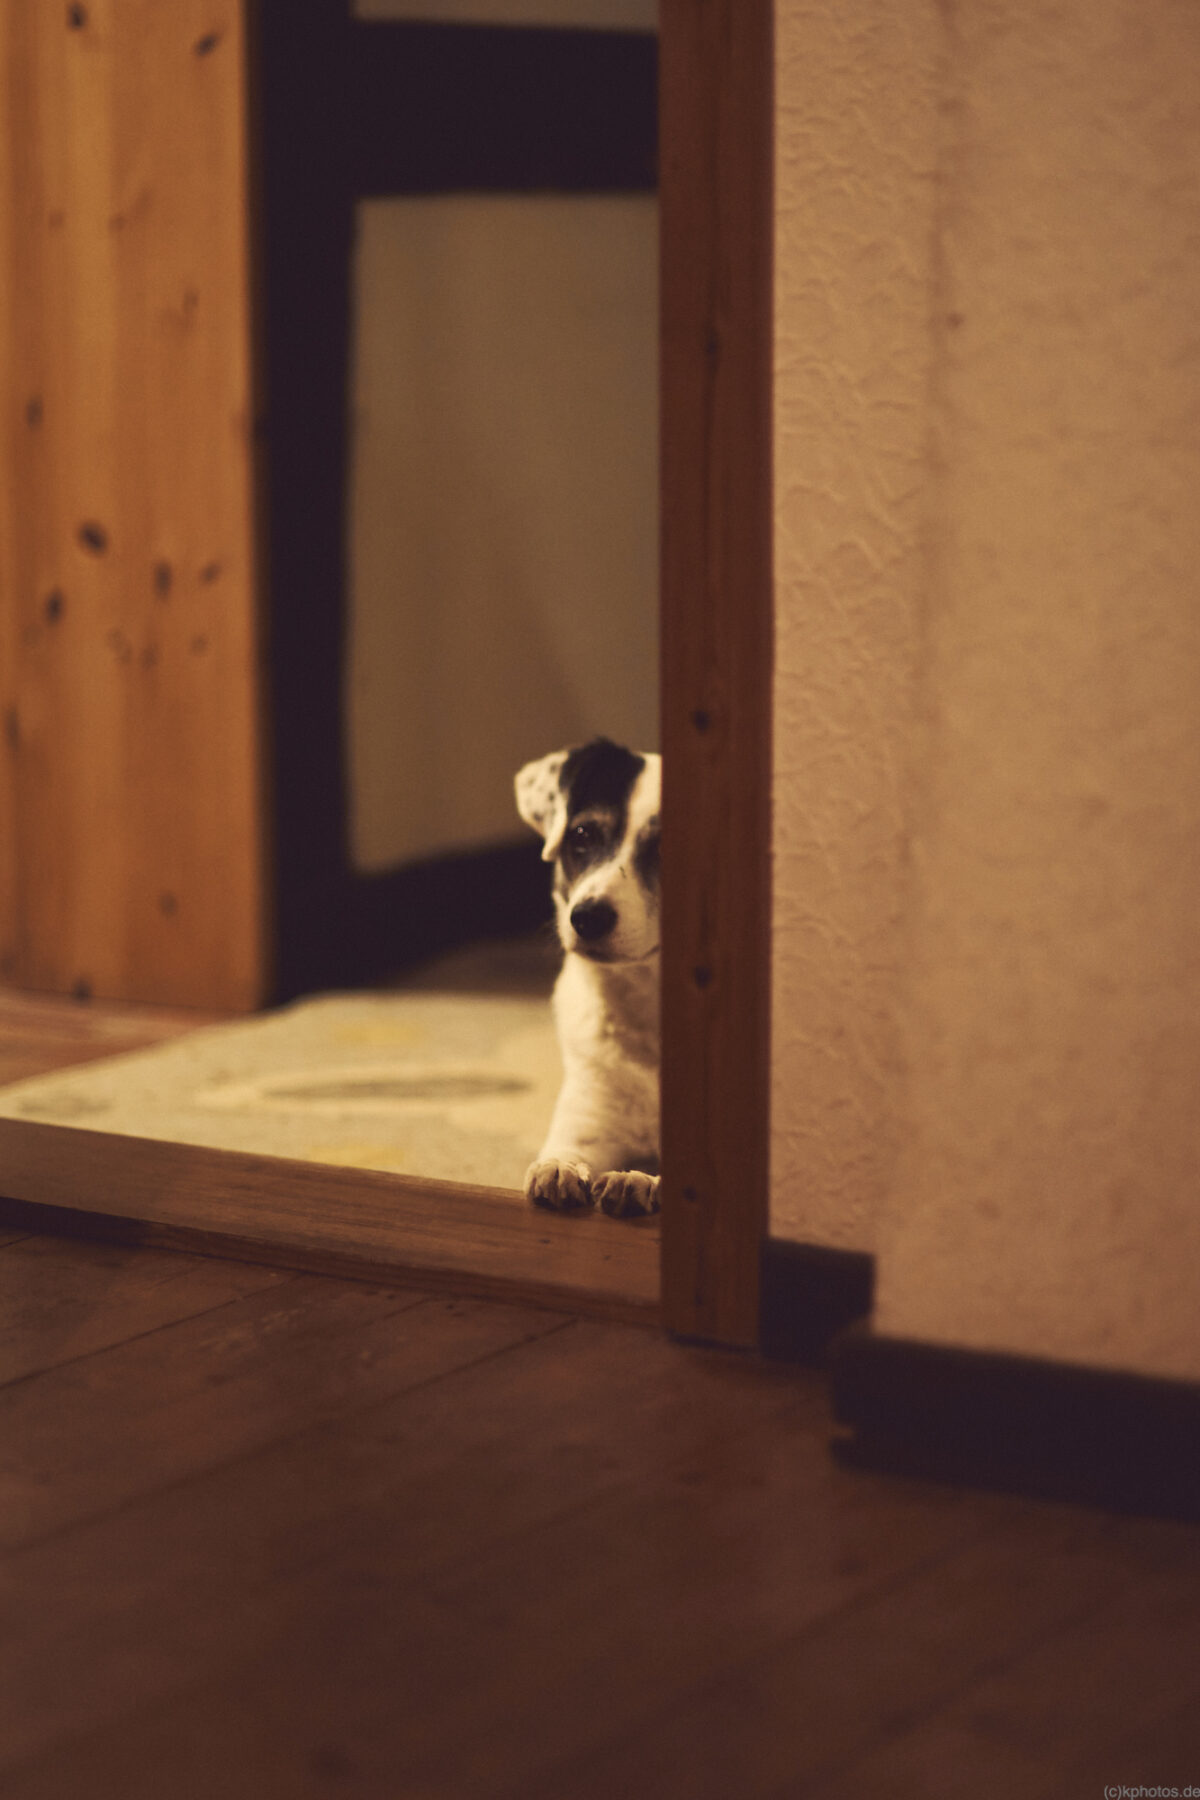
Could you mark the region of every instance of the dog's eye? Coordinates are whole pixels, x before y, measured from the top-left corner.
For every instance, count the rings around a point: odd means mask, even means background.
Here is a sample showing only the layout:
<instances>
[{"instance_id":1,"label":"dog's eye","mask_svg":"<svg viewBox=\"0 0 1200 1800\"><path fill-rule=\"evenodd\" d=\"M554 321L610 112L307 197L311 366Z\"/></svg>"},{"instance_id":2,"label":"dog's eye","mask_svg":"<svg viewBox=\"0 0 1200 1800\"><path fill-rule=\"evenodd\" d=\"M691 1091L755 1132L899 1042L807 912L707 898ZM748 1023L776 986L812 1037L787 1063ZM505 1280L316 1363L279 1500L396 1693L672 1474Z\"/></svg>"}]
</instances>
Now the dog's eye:
<instances>
[{"instance_id":1,"label":"dog's eye","mask_svg":"<svg viewBox=\"0 0 1200 1800\"><path fill-rule=\"evenodd\" d=\"M601 841L600 827L593 821L585 821L572 826L567 833L569 847L575 852L582 854L594 848Z\"/></svg>"}]
</instances>

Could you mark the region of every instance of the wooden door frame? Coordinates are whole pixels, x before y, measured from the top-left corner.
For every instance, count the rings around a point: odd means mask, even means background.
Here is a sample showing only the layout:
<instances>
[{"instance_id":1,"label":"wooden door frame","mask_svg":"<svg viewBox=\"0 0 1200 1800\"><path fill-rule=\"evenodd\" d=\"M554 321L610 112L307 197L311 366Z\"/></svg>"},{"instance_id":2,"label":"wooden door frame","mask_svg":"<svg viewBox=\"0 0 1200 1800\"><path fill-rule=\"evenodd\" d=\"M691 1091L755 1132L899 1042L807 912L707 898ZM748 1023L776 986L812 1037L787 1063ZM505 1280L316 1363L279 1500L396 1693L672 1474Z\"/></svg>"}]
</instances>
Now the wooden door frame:
<instances>
[{"instance_id":1,"label":"wooden door frame","mask_svg":"<svg viewBox=\"0 0 1200 1800\"><path fill-rule=\"evenodd\" d=\"M1 1219L14 1224L161 1243L350 1274L424 1279L476 1290L565 1299L622 1316L655 1316L683 1338L753 1347L762 1335L761 1278L768 1231L771 701L773 619L771 494L773 57L771 0L662 0L661 47L662 742L664 754L663 1165L660 1314L649 1289L656 1234L598 1219L576 1221L536 1215L457 1184L389 1177L19 1121L0 1121Z\"/></svg>"},{"instance_id":2,"label":"wooden door frame","mask_svg":"<svg viewBox=\"0 0 1200 1800\"><path fill-rule=\"evenodd\" d=\"M773 6L769 0L662 0L660 31L661 474L661 729L664 764L662 1153L664 1170L663 1297L665 1323L682 1336L749 1346L760 1339L760 1272L768 1225L771 755L774 603L772 569Z\"/></svg>"}]
</instances>

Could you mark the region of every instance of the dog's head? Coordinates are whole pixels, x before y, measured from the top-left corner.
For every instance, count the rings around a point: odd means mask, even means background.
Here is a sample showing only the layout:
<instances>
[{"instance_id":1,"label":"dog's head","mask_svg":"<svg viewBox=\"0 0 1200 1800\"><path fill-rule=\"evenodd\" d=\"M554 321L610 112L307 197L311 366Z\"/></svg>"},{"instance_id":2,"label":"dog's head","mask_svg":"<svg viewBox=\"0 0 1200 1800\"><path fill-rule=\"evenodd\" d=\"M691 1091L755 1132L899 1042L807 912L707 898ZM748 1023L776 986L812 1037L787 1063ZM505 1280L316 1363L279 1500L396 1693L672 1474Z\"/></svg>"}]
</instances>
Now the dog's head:
<instances>
[{"instance_id":1,"label":"dog's head","mask_svg":"<svg viewBox=\"0 0 1200 1800\"><path fill-rule=\"evenodd\" d=\"M659 869L661 758L656 754L637 754L601 738L575 749L554 752L523 767L515 779L518 812L544 839L543 860L555 862L554 899L559 937L565 949L603 963L647 961L659 947Z\"/></svg>"}]
</instances>

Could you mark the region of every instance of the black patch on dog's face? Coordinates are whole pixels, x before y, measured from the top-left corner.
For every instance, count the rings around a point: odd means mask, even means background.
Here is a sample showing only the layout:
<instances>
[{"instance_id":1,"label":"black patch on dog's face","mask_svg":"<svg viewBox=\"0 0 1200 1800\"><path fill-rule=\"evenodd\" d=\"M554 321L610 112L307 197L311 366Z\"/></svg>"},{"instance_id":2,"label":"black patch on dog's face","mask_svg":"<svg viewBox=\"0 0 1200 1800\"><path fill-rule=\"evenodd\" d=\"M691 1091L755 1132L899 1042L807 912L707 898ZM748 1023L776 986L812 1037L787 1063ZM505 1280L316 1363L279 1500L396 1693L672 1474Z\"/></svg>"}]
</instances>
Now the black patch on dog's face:
<instances>
[{"instance_id":1,"label":"black patch on dog's face","mask_svg":"<svg viewBox=\"0 0 1200 1800\"><path fill-rule=\"evenodd\" d=\"M648 894L657 896L660 884L660 857L661 835L659 814L655 814L638 833L634 854L634 868L639 881Z\"/></svg>"},{"instance_id":2,"label":"black patch on dog's face","mask_svg":"<svg viewBox=\"0 0 1200 1800\"><path fill-rule=\"evenodd\" d=\"M596 808L614 812L618 817L622 833L630 792L645 766L644 758L604 738L599 738L570 752L563 765L559 777L560 786L567 799L568 819Z\"/></svg>"},{"instance_id":3,"label":"black patch on dog's face","mask_svg":"<svg viewBox=\"0 0 1200 1800\"><path fill-rule=\"evenodd\" d=\"M570 752L562 767L558 781L566 799L568 821L559 852L559 873L555 885L564 895L587 870L615 855L625 835L630 792L645 766L644 758L602 737Z\"/></svg>"},{"instance_id":4,"label":"black patch on dog's face","mask_svg":"<svg viewBox=\"0 0 1200 1800\"><path fill-rule=\"evenodd\" d=\"M588 869L610 858L621 841L621 830L617 828L612 813L601 810L575 820L566 827L559 853L559 862L562 879L562 891L566 892Z\"/></svg>"}]
</instances>

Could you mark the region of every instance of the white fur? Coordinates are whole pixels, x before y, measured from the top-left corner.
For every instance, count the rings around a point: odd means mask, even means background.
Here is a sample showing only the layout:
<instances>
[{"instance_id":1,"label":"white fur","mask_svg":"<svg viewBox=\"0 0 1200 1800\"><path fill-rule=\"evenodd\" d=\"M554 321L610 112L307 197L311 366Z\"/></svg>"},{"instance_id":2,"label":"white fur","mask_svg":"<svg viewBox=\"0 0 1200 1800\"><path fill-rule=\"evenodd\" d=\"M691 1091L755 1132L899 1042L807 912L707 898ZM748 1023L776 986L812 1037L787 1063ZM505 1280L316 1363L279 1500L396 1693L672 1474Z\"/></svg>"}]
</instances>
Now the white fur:
<instances>
[{"instance_id":1,"label":"white fur","mask_svg":"<svg viewBox=\"0 0 1200 1800\"><path fill-rule=\"evenodd\" d=\"M515 778L517 805L521 817L541 834L545 841L542 854L543 861L553 861L558 851L566 821L566 804L559 785L559 773L569 752L559 751L524 766Z\"/></svg>"},{"instance_id":2,"label":"white fur","mask_svg":"<svg viewBox=\"0 0 1200 1800\"><path fill-rule=\"evenodd\" d=\"M660 809L661 761L657 755L649 755L630 795L625 832L611 855L584 871L566 895L554 894L558 931L565 955L552 1000L565 1076L545 1142L526 1176L526 1195L535 1204L565 1210L597 1205L614 1216L643 1216L659 1210L659 913L657 892L648 894L634 868L634 852L641 830ZM557 782L566 752L558 752L521 770L516 782L519 811L546 839L545 857L558 859L567 825L567 806ZM617 922L600 947L581 940L571 924L571 911L585 900L608 902L616 911Z\"/></svg>"}]
</instances>

